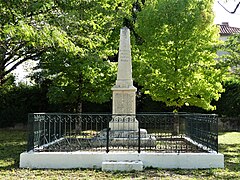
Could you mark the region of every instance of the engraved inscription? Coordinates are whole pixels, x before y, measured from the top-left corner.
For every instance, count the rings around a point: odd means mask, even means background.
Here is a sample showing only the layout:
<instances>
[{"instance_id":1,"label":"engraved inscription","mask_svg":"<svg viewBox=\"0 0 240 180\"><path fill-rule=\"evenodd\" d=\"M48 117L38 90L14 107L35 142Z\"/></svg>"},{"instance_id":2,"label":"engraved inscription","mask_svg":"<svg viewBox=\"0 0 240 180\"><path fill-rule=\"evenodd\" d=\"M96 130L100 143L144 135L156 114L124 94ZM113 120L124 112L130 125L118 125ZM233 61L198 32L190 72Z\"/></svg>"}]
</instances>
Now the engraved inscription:
<instances>
[{"instance_id":1,"label":"engraved inscription","mask_svg":"<svg viewBox=\"0 0 240 180\"><path fill-rule=\"evenodd\" d=\"M128 94L116 93L115 96L115 113L124 114L132 114L134 111L134 103L133 105L134 101L134 95L132 94Z\"/></svg>"},{"instance_id":2,"label":"engraved inscription","mask_svg":"<svg viewBox=\"0 0 240 180\"><path fill-rule=\"evenodd\" d=\"M121 114L124 112L123 96L123 94L121 94L117 93L116 95L115 93L115 109L116 107L115 112Z\"/></svg>"},{"instance_id":3,"label":"engraved inscription","mask_svg":"<svg viewBox=\"0 0 240 180\"><path fill-rule=\"evenodd\" d=\"M129 50L120 50L119 55L120 61L130 61L131 57L130 52Z\"/></svg>"}]
</instances>

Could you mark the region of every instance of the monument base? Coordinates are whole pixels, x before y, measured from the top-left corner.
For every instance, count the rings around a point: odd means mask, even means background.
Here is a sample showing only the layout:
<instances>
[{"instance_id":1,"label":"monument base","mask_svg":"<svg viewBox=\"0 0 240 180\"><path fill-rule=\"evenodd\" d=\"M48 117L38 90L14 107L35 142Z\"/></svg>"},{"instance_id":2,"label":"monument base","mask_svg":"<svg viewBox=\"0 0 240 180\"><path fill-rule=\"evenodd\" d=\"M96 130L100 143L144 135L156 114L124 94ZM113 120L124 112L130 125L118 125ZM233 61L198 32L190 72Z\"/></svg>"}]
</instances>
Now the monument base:
<instances>
[{"instance_id":1,"label":"monument base","mask_svg":"<svg viewBox=\"0 0 240 180\"><path fill-rule=\"evenodd\" d=\"M123 147L138 147L139 145L139 131L129 130L110 130L109 133L109 146L116 147L122 146ZM140 147L155 147L156 145L156 139L155 137L148 134L146 129L140 129ZM105 129L100 132L99 136L98 136L94 138L95 146L98 144L100 145L104 145L106 143L107 135L107 129Z\"/></svg>"},{"instance_id":2,"label":"monument base","mask_svg":"<svg viewBox=\"0 0 240 180\"><path fill-rule=\"evenodd\" d=\"M110 130L115 131L138 131L139 124L136 118L135 119L135 115L121 115L123 116L118 115L114 115L113 114L112 119L109 123L109 126Z\"/></svg>"},{"instance_id":3,"label":"monument base","mask_svg":"<svg viewBox=\"0 0 240 180\"><path fill-rule=\"evenodd\" d=\"M102 152L91 152L87 151L81 152L78 151L70 153L68 152L38 152L31 151L27 152L20 153L20 168L41 169L61 169L84 168L99 168L99 169L103 167L104 162L114 162L129 161L142 161L143 165L143 168L151 167L156 168L171 169L169 168L178 169L195 169L218 168L224 168L224 155L219 153L161 153L143 152L139 153L135 152L132 153L128 152L108 152L110 153ZM59 159L61 159L61 163L59 163ZM120 168L116 170L121 170Z\"/></svg>"},{"instance_id":4,"label":"monument base","mask_svg":"<svg viewBox=\"0 0 240 180\"><path fill-rule=\"evenodd\" d=\"M125 122L113 121L109 122L109 128L114 131L138 131L138 122L137 120L133 120L128 122L124 121Z\"/></svg>"}]
</instances>

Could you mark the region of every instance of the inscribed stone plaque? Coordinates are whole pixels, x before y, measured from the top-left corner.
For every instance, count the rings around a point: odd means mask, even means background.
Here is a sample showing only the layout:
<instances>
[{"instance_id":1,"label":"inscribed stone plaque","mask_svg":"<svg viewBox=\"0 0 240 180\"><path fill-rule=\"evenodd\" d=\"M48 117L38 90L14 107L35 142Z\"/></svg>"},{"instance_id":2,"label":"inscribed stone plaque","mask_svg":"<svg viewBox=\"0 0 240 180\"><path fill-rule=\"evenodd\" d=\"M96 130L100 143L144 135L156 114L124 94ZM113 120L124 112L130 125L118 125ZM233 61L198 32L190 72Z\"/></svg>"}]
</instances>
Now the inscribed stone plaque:
<instances>
[{"instance_id":1,"label":"inscribed stone plaque","mask_svg":"<svg viewBox=\"0 0 240 180\"><path fill-rule=\"evenodd\" d=\"M134 106L134 96L133 94L123 93L116 93L114 98L115 104L115 114L130 114L134 113L134 108L133 110Z\"/></svg>"}]
</instances>

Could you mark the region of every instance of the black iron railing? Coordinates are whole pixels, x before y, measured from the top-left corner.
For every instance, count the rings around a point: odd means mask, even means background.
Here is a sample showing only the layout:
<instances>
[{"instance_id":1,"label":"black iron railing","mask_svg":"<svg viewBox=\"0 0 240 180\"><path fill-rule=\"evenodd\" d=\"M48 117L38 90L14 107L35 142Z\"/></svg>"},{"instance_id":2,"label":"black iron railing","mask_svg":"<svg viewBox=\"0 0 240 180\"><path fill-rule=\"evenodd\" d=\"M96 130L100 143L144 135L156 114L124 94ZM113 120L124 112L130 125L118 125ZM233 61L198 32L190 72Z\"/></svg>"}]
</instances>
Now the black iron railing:
<instances>
[{"instance_id":1,"label":"black iron railing","mask_svg":"<svg viewBox=\"0 0 240 180\"><path fill-rule=\"evenodd\" d=\"M201 152L214 151L218 152L218 136L217 121L218 117L215 115L193 114L181 113L165 113L151 114L141 113L134 115L122 115L102 114L74 114L52 113L36 113L32 114L29 114L29 134L27 151L62 151L66 152L73 151L138 151L139 153L142 151L167 152L176 152L180 153L189 152Z\"/></svg>"},{"instance_id":2,"label":"black iron railing","mask_svg":"<svg viewBox=\"0 0 240 180\"><path fill-rule=\"evenodd\" d=\"M193 115L195 114L186 116L186 136L190 138L192 140L208 148L213 150L218 151L218 117L213 115Z\"/></svg>"}]
</instances>

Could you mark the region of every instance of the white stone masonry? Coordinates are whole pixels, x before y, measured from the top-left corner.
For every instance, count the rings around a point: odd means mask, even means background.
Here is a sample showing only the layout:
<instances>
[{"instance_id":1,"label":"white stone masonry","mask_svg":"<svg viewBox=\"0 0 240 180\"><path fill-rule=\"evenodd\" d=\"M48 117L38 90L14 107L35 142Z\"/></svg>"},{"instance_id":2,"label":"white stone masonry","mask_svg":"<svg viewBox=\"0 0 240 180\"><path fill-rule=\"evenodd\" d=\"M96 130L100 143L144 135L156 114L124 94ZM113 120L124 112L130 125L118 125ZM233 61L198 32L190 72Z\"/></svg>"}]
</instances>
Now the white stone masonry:
<instances>
[{"instance_id":1,"label":"white stone masonry","mask_svg":"<svg viewBox=\"0 0 240 180\"><path fill-rule=\"evenodd\" d=\"M123 27L120 31L120 40L119 49L118 64L118 68L116 84L112 89L113 93L113 115L134 115L136 114L136 94L137 88L133 87L132 72L131 47L130 46L130 31L127 27ZM120 118L115 118L110 122L109 127L113 130L138 130L138 121L134 118L136 117L132 116L132 118L130 122L118 122L115 120Z\"/></svg>"}]
</instances>

